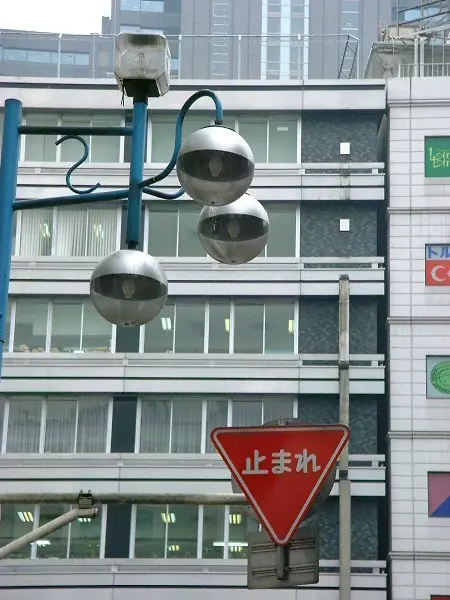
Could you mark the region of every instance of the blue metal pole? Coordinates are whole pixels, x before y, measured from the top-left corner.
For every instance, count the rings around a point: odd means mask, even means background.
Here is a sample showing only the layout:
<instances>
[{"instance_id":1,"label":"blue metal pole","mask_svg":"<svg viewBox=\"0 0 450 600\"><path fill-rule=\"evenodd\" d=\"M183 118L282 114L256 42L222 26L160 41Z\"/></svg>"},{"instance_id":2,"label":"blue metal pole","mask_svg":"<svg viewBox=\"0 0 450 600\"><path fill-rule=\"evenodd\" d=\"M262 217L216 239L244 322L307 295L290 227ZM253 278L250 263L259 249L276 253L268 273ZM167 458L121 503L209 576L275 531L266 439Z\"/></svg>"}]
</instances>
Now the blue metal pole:
<instances>
[{"instance_id":1,"label":"blue metal pole","mask_svg":"<svg viewBox=\"0 0 450 600\"><path fill-rule=\"evenodd\" d=\"M19 129L22 118L22 103L15 99L6 99L5 104L3 138L0 168L0 379L3 353L5 341L7 307L11 260L12 227L13 223L13 204L16 193L19 155Z\"/></svg>"},{"instance_id":2,"label":"blue metal pole","mask_svg":"<svg viewBox=\"0 0 450 600\"><path fill-rule=\"evenodd\" d=\"M142 181L144 172L144 166L146 155L147 133L147 100L143 101L135 101L133 107L133 131L132 135L128 202L126 243L129 249L136 249L140 241L140 226L142 203L142 189L140 185Z\"/></svg>"}]
</instances>

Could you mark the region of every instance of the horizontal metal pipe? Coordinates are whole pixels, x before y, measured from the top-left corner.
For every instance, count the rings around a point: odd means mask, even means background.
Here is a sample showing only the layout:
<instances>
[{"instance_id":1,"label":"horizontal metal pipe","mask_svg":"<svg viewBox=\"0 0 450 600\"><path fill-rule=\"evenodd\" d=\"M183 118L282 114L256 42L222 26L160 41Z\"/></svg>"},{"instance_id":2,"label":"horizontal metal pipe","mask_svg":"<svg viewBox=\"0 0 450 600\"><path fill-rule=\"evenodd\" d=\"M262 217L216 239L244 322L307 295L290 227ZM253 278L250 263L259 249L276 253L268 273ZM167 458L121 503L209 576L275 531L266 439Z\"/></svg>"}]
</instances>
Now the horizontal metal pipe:
<instances>
[{"instance_id":1,"label":"horizontal metal pipe","mask_svg":"<svg viewBox=\"0 0 450 600\"><path fill-rule=\"evenodd\" d=\"M159 494L151 493L100 493L98 494L93 494L95 502L99 504L137 504L158 505L162 504L195 505L246 505L247 501L244 495L231 493L227 494L189 494L163 493ZM44 492L42 493L0 493L0 505L7 504L78 504L78 494Z\"/></svg>"},{"instance_id":2,"label":"horizontal metal pipe","mask_svg":"<svg viewBox=\"0 0 450 600\"><path fill-rule=\"evenodd\" d=\"M39 527L19 538L0 548L0 560L5 558L29 544L37 541L81 517L90 518L95 518L98 514L98 509L94 508L86 509L75 508Z\"/></svg>"},{"instance_id":3,"label":"horizontal metal pipe","mask_svg":"<svg viewBox=\"0 0 450 600\"><path fill-rule=\"evenodd\" d=\"M23 125L19 127L19 132L22 134L35 135L84 135L107 136L131 136L133 129L131 126L125 127L113 127L67 126L33 126Z\"/></svg>"},{"instance_id":4,"label":"horizontal metal pipe","mask_svg":"<svg viewBox=\"0 0 450 600\"><path fill-rule=\"evenodd\" d=\"M124 199L128 197L129 191L128 189L105 192L95 192L78 195L63 196L61 197L48 198L25 200L16 200L13 204L13 211L47 207L59 206L77 204Z\"/></svg>"}]
</instances>

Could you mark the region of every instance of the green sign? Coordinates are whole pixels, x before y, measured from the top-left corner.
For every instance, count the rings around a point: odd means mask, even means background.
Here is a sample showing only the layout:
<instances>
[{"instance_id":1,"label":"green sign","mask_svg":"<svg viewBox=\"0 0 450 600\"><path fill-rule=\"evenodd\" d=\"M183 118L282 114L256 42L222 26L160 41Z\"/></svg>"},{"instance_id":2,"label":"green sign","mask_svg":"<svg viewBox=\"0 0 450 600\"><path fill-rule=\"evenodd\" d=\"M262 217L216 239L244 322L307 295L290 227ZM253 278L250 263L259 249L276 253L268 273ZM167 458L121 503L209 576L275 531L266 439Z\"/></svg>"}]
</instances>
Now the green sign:
<instances>
[{"instance_id":1,"label":"green sign","mask_svg":"<svg viewBox=\"0 0 450 600\"><path fill-rule=\"evenodd\" d=\"M450 356L427 356L426 359L427 383L427 398L450 398Z\"/></svg>"},{"instance_id":2,"label":"green sign","mask_svg":"<svg viewBox=\"0 0 450 600\"><path fill-rule=\"evenodd\" d=\"M450 177L450 137L425 137L425 177Z\"/></svg>"}]
</instances>

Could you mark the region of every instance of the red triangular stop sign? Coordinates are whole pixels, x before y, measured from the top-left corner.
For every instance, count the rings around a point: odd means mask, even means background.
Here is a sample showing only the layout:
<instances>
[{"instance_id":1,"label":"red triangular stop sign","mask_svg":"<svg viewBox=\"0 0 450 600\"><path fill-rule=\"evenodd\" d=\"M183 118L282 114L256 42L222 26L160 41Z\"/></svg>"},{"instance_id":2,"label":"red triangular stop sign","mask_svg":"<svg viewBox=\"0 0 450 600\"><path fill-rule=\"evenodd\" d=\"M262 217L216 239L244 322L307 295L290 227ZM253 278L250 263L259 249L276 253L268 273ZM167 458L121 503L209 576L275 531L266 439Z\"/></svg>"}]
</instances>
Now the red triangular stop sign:
<instances>
[{"instance_id":1,"label":"red triangular stop sign","mask_svg":"<svg viewBox=\"0 0 450 600\"><path fill-rule=\"evenodd\" d=\"M327 477L337 461L350 436L350 430L343 424L330 425L270 426L258 427L216 428L211 433L211 440L225 462L274 543L280 545L286 545L294 535L300 523L306 516L310 507Z\"/></svg>"}]
</instances>

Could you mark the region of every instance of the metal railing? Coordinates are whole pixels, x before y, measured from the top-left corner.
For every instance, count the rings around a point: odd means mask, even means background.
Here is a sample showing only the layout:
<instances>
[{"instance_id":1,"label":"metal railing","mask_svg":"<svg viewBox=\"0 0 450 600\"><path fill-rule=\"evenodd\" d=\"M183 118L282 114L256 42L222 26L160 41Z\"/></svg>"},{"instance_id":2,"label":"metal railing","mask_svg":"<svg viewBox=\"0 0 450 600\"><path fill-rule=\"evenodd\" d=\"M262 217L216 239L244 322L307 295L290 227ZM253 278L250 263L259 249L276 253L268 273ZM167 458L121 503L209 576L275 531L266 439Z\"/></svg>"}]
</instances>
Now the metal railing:
<instances>
[{"instance_id":1,"label":"metal railing","mask_svg":"<svg viewBox=\"0 0 450 600\"><path fill-rule=\"evenodd\" d=\"M216 35L179 34L167 36L171 54L171 79L190 80L194 79L255 80L299 80L311 78L341 77L352 78L357 76L355 62L358 51L358 39L351 35L340 34L332 35L282 35L276 34L234 35L228 34ZM15 76L57 78L113 78L115 35L84 35L53 34L0 30L0 76Z\"/></svg>"},{"instance_id":2,"label":"metal railing","mask_svg":"<svg viewBox=\"0 0 450 600\"><path fill-rule=\"evenodd\" d=\"M423 64L398 64L397 77L405 78L416 77L446 77L450 76L450 63L427 63Z\"/></svg>"}]
</instances>

